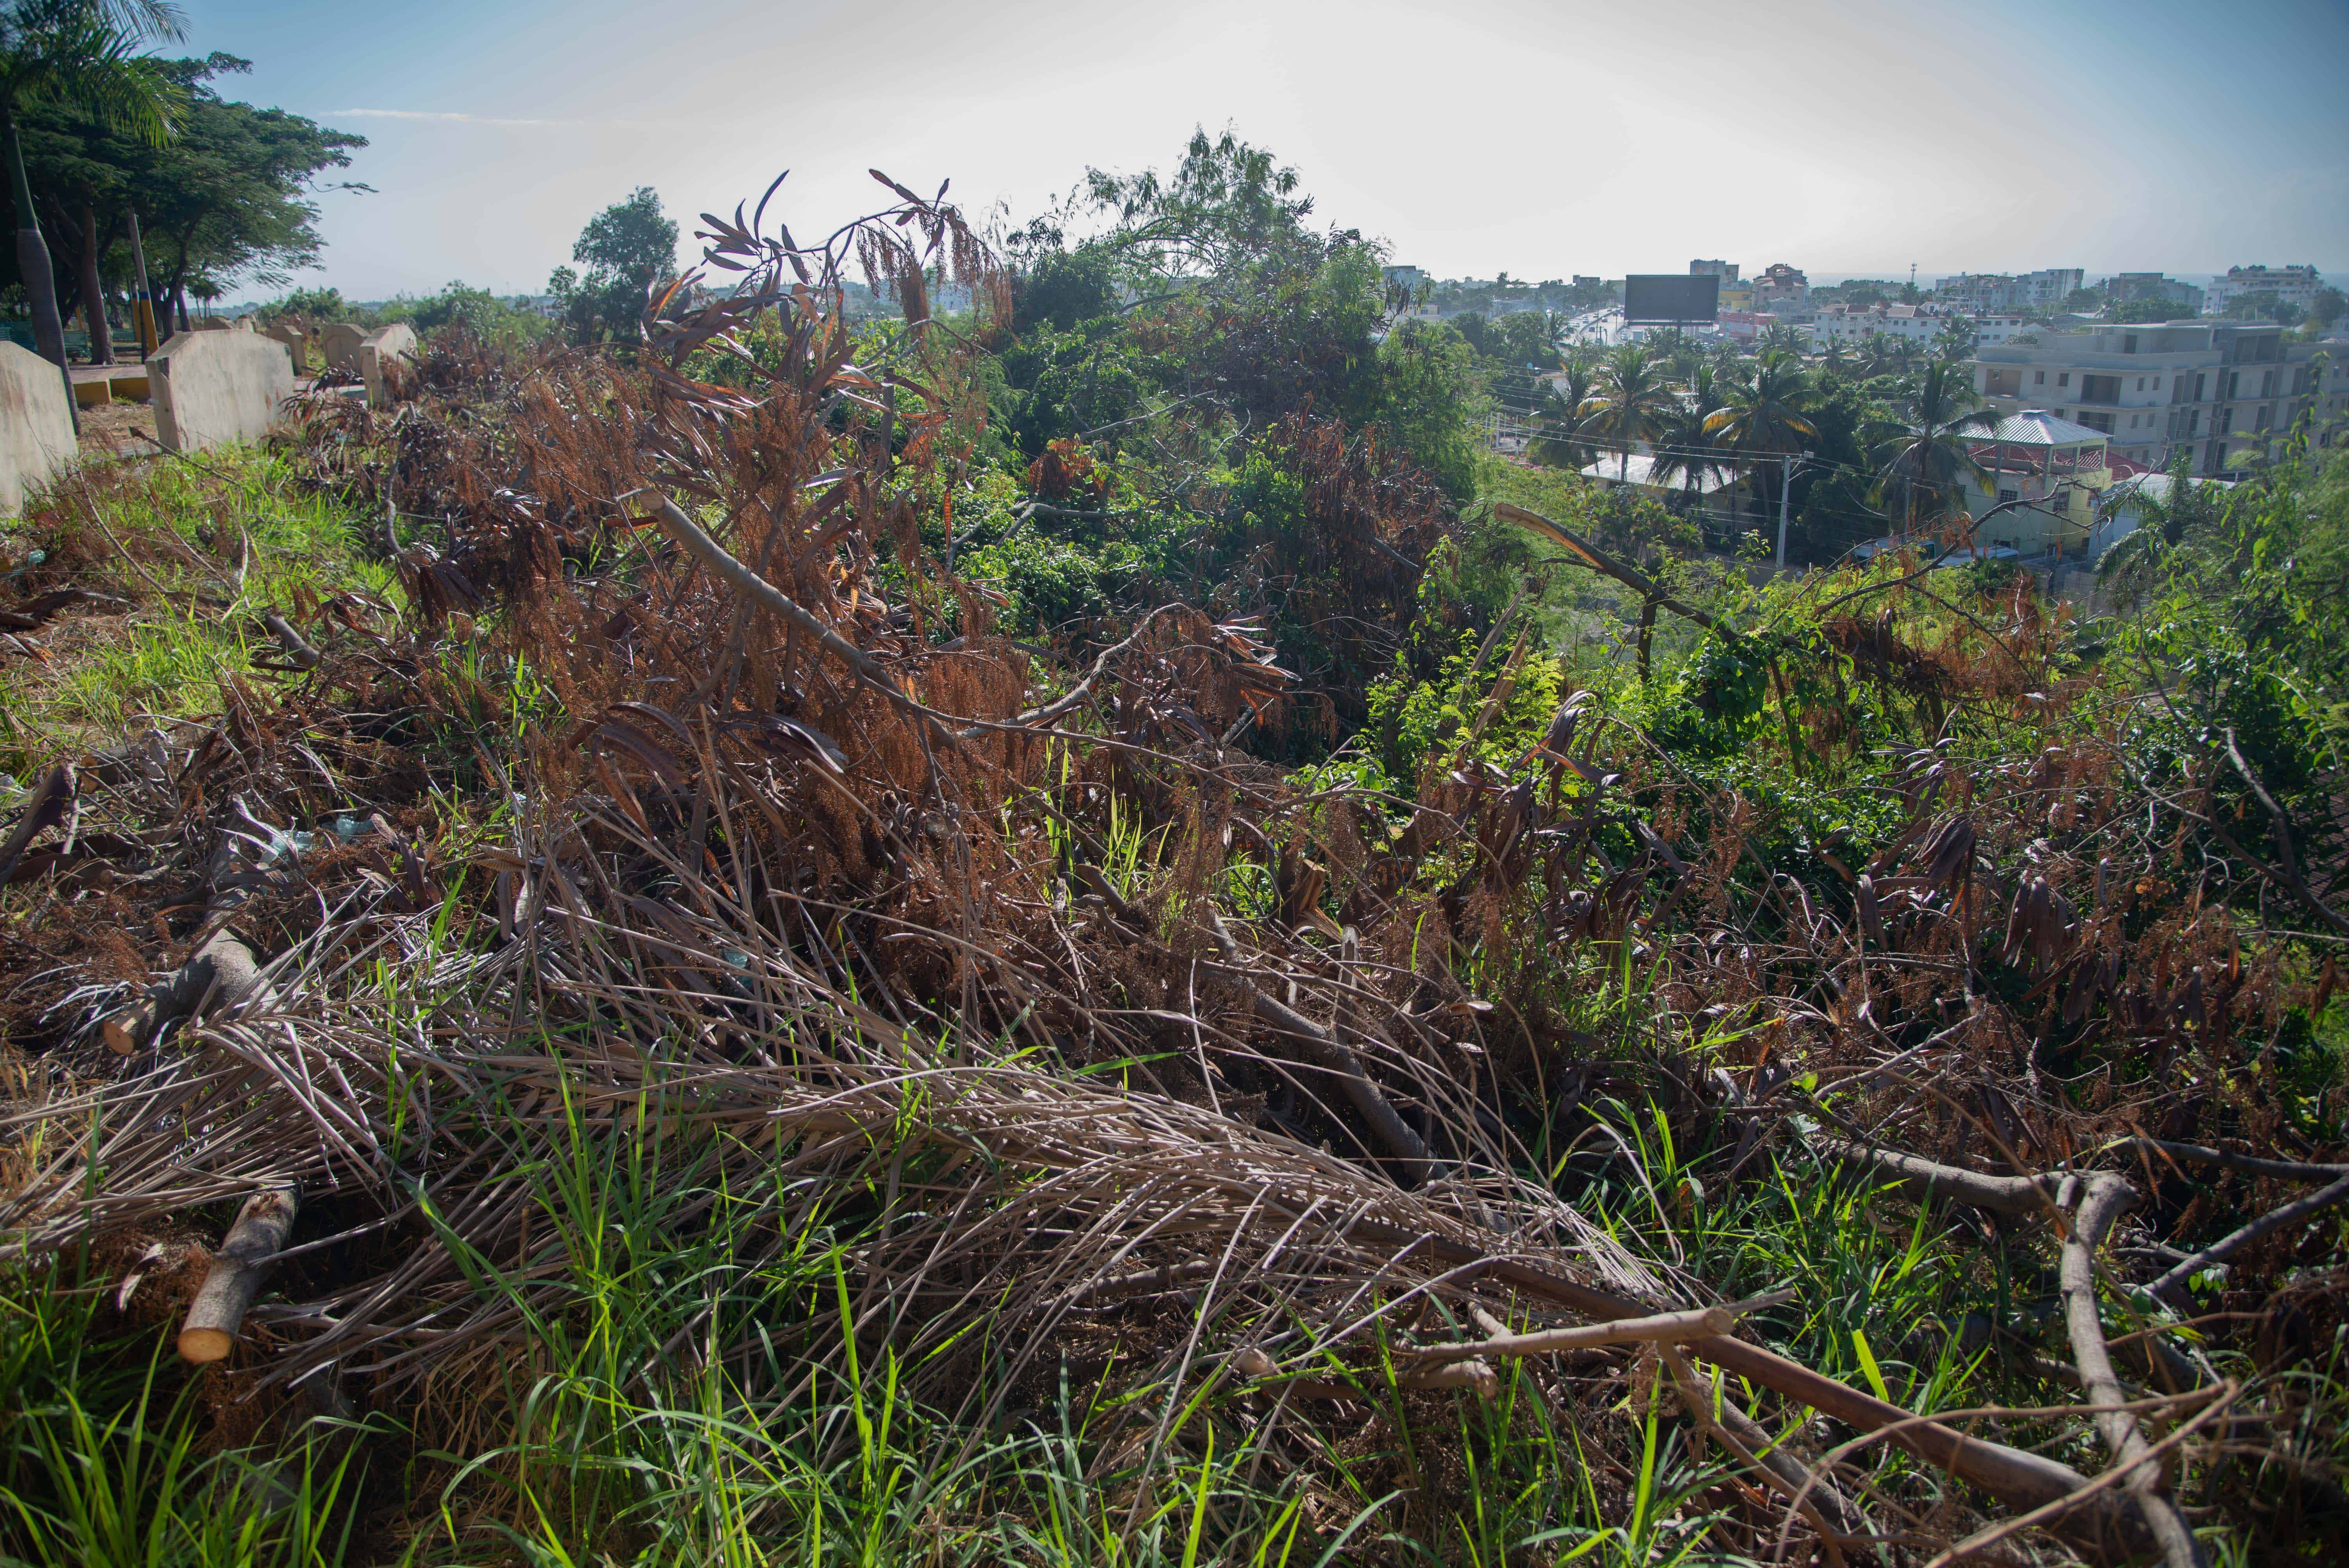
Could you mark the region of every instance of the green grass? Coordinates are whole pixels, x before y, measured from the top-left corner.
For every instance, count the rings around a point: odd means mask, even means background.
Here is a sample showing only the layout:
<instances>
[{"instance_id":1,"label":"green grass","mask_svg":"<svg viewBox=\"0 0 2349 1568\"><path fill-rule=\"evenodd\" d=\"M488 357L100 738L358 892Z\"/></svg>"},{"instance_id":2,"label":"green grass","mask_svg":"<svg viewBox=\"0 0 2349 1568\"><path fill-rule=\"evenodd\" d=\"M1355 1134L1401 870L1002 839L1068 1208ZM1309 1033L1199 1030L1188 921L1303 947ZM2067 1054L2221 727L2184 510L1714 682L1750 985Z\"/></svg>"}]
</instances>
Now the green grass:
<instances>
[{"instance_id":1,"label":"green grass","mask_svg":"<svg viewBox=\"0 0 2349 1568\"><path fill-rule=\"evenodd\" d=\"M14 658L0 669L0 738L16 755L4 762L14 773L74 744L107 745L153 717L193 717L221 711L222 680L254 674L254 656L277 651L260 619L273 609L300 622L299 609L344 592L389 601L398 593L392 569L362 543L362 522L336 501L298 486L286 461L256 447L216 449L192 459L166 459L97 470L88 485L68 484L0 534L5 555L21 566L36 549L52 560L81 562L67 583L129 601L136 608L99 638L75 638L69 612L43 633L53 650L48 666Z\"/></svg>"}]
</instances>

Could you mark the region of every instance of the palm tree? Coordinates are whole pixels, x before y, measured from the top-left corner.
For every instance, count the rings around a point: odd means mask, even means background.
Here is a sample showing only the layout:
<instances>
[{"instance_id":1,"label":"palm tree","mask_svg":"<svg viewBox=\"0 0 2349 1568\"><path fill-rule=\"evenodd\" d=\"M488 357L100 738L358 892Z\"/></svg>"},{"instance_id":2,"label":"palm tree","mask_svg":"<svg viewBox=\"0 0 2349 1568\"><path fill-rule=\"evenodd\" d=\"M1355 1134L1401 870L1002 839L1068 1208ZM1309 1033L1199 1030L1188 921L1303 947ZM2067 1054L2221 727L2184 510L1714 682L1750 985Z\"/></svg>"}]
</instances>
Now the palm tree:
<instances>
[{"instance_id":1,"label":"palm tree","mask_svg":"<svg viewBox=\"0 0 2349 1568\"><path fill-rule=\"evenodd\" d=\"M181 96L138 46L148 38L173 40L184 35L184 17L170 0L0 0L0 128L4 126L17 220L17 253L21 279L32 303L36 348L65 369L66 355L51 259L39 228L16 118L18 108L46 101L71 101L111 126L160 144L172 133ZM93 334L106 331L103 322L92 323Z\"/></svg>"},{"instance_id":2,"label":"palm tree","mask_svg":"<svg viewBox=\"0 0 2349 1568\"><path fill-rule=\"evenodd\" d=\"M1724 389L1726 403L1705 420L1703 428L1725 446L1757 460L1757 482L1760 462L1775 456L1782 459L1781 511L1775 561L1783 569L1789 521L1793 455L1802 450L1802 440L1817 438L1817 428L1804 414L1816 395L1815 385L1792 354L1772 350L1760 355L1748 379L1729 383Z\"/></svg>"},{"instance_id":3,"label":"palm tree","mask_svg":"<svg viewBox=\"0 0 2349 1568\"><path fill-rule=\"evenodd\" d=\"M1897 486L1901 497L1902 533L1915 531L1920 497L1932 510L1933 520L1950 514L1959 503L1959 480L1968 474L1981 479L1984 471L1970 452L1969 442L1997 424L1996 416L1983 409L1964 366L1938 360L1926 367L1911 404L1912 419L1906 428L1876 445L1874 455L1879 463L1877 505Z\"/></svg>"},{"instance_id":4,"label":"palm tree","mask_svg":"<svg viewBox=\"0 0 2349 1568\"><path fill-rule=\"evenodd\" d=\"M1788 324L1774 322L1762 329L1756 339L1757 354L1784 353L1799 356L1806 345L1806 337Z\"/></svg>"},{"instance_id":5,"label":"palm tree","mask_svg":"<svg viewBox=\"0 0 2349 1568\"><path fill-rule=\"evenodd\" d=\"M1858 363L1848 349L1844 338L1837 337L1832 339L1822 359L1820 368L1826 372L1843 377L1850 377L1858 366Z\"/></svg>"},{"instance_id":6,"label":"palm tree","mask_svg":"<svg viewBox=\"0 0 2349 1568\"><path fill-rule=\"evenodd\" d=\"M1682 480L1685 502L1693 511L1705 477L1726 467L1728 454L1706 427L1711 416L1723 407L1721 381L1711 364L1700 361L1687 377L1682 392L1661 430L1651 480L1660 486L1675 475Z\"/></svg>"},{"instance_id":7,"label":"palm tree","mask_svg":"<svg viewBox=\"0 0 2349 1568\"><path fill-rule=\"evenodd\" d=\"M1621 480L1628 483L1628 461L1632 443L1649 440L1669 413L1673 400L1658 363L1644 346L1634 342L1616 347L1599 366L1595 392L1584 399L1578 411L1590 420L1589 428L1614 438L1621 448Z\"/></svg>"},{"instance_id":8,"label":"palm tree","mask_svg":"<svg viewBox=\"0 0 2349 1568\"><path fill-rule=\"evenodd\" d=\"M1580 410L1589 398L1596 374L1596 357L1588 350L1578 346L1560 356L1561 377L1551 383L1552 393L1562 405L1562 412L1550 418L1537 442L1545 449L1542 459L1578 469L1587 449L1587 423Z\"/></svg>"}]
</instances>

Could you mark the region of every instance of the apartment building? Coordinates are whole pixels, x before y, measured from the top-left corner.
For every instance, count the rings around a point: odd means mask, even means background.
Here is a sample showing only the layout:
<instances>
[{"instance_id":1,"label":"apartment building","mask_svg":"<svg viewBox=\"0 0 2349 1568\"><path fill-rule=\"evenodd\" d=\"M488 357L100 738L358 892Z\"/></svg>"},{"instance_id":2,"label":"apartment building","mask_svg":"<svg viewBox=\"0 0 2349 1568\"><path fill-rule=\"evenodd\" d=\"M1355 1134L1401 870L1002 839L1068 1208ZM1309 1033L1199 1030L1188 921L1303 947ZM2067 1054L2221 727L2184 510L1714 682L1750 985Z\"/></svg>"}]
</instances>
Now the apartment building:
<instances>
[{"instance_id":1,"label":"apartment building","mask_svg":"<svg viewBox=\"0 0 2349 1568\"><path fill-rule=\"evenodd\" d=\"M1961 274L1938 280L1935 292L1944 304L1959 305L1971 312L2004 312L2062 307L2073 291L2083 286L2085 269L2056 268L2019 274Z\"/></svg>"},{"instance_id":2,"label":"apartment building","mask_svg":"<svg viewBox=\"0 0 2349 1568\"><path fill-rule=\"evenodd\" d=\"M1956 313L1946 313L1935 307L1895 304L1867 307L1833 306L1822 311L1806 328L1815 349L1837 342L1857 346L1879 335L1909 341L1921 346L1930 345Z\"/></svg>"},{"instance_id":3,"label":"apartment building","mask_svg":"<svg viewBox=\"0 0 2349 1568\"><path fill-rule=\"evenodd\" d=\"M1709 260L1701 259L1691 261L1690 275L1713 275L1721 278L1724 288L1738 284L1740 277L1740 265L1722 260Z\"/></svg>"},{"instance_id":4,"label":"apartment building","mask_svg":"<svg viewBox=\"0 0 2349 1568\"><path fill-rule=\"evenodd\" d=\"M2141 469L2162 469L2183 449L2197 474L2221 475L2292 428L2295 419L2333 397L2329 366L2321 385L2317 344L2288 341L2275 323L2219 323L2205 321L2040 334L2035 344L2013 342L1978 350L1973 364L1976 389L2001 417L2039 409L2106 435L2114 456Z\"/></svg>"},{"instance_id":5,"label":"apartment building","mask_svg":"<svg viewBox=\"0 0 2349 1568\"><path fill-rule=\"evenodd\" d=\"M1809 291L1806 276L1802 271L1785 263L1773 263L1752 281L1755 308L1764 310L1802 307L1807 303Z\"/></svg>"},{"instance_id":6,"label":"apartment building","mask_svg":"<svg viewBox=\"0 0 2349 1568\"><path fill-rule=\"evenodd\" d=\"M2213 315L2223 313L2236 299L2251 294L2273 293L2281 302L2306 311L2313 305L2315 294L2325 286L2313 264L2271 268L2264 265L2231 266L2224 278L2216 278L2206 294L2205 310Z\"/></svg>"},{"instance_id":7,"label":"apartment building","mask_svg":"<svg viewBox=\"0 0 2349 1568\"><path fill-rule=\"evenodd\" d=\"M2203 313L2207 291L2199 285L2167 278L2162 273L2120 273L2101 280L2098 285L2114 304L2152 302L2174 307L2178 317L2192 317Z\"/></svg>"}]
</instances>

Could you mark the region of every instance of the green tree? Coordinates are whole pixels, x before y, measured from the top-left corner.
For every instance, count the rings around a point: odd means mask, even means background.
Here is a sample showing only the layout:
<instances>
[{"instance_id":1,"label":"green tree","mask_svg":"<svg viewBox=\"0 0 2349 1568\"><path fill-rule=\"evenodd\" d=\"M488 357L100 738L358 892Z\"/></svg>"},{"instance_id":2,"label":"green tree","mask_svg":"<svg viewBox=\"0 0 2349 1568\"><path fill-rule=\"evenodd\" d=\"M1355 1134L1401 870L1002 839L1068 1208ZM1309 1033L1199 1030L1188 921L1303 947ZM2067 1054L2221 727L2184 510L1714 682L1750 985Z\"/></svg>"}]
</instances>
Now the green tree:
<instances>
[{"instance_id":1,"label":"green tree","mask_svg":"<svg viewBox=\"0 0 2349 1568\"><path fill-rule=\"evenodd\" d=\"M1620 476L1628 482L1628 462L1632 443L1649 440L1670 415L1674 400L1660 362L1640 343L1629 343L1615 348L1599 366L1593 393L1584 400L1579 409L1593 432L1612 438L1620 449Z\"/></svg>"},{"instance_id":2,"label":"green tree","mask_svg":"<svg viewBox=\"0 0 2349 1568\"><path fill-rule=\"evenodd\" d=\"M591 342L615 336L633 337L654 284L674 275L678 227L664 214L656 191L640 186L623 201L611 205L587 222L573 249L573 260L585 269L584 274L567 267L556 269L550 281L550 290L576 342Z\"/></svg>"},{"instance_id":3,"label":"green tree","mask_svg":"<svg viewBox=\"0 0 2349 1568\"><path fill-rule=\"evenodd\" d=\"M1960 481L1962 476L1982 477L1983 470L1971 456L1969 443L1996 423L1995 416L1982 409L1964 366L1939 360L1926 367L1914 397L1907 428L1876 444L1879 505L1889 494L1899 496L1903 533L1913 532L1920 521L1935 522L1961 505Z\"/></svg>"},{"instance_id":4,"label":"green tree","mask_svg":"<svg viewBox=\"0 0 2349 1568\"><path fill-rule=\"evenodd\" d=\"M2313 297L2308 313L2320 327L2329 331L2341 318L2344 306L2344 296L2341 290L2329 286L2318 290Z\"/></svg>"},{"instance_id":5,"label":"green tree","mask_svg":"<svg viewBox=\"0 0 2349 1568\"><path fill-rule=\"evenodd\" d=\"M1749 377L1724 386L1724 405L1707 418L1704 428L1725 446L1756 462L1757 484L1761 463L1774 457L1781 459L1780 520L1775 554L1777 565L1784 567L1791 511L1793 457L1803 449L1804 439L1816 439L1817 428L1805 412L1816 394L1816 385L1795 356L1780 350L1760 354Z\"/></svg>"},{"instance_id":6,"label":"green tree","mask_svg":"<svg viewBox=\"0 0 2349 1568\"><path fill-rule=\"evenodd\" d=\"M179 97L178 134L159 148L68 105L50 105L26 116L27 156L57 191L73 191L78 212L51 202L49 211L72 218L69 246L82 270L86 307L106 258L124 255L115 240L133 211L140 221L160 307L185 320L185 300L200 279L225 289L240 283L283 288L298 270L315 264L324 242L316 227L317 176L347 165L365 138L325 129L297 115L223 99L211 85L217 77L250 70L250 63L222 53L204 58L157 61L153 67ZM365 185L343 181L334 189L366 191Z\"/></svg>"},{"instance_id":7,"label":"green tree","mask_svg":"<svg viewBox=\"0 0 2349 1568\"><path fill-rule=\"evenodd\" d=\"M1560 362L1561 376L1547 383L1543 404L1544 422L1528 452L1538 462L1578 469L1589 456L1588 421L1580 410L1592 397L1597 371L1597 357L1589 349L1578 347L1563 356Z\"/></svg>"},{"instance_id":8,"label":"green tree","mask_svg":"<svg viewBox=\"0 0 2349 1568\"><path fill-rule=\"evenodd\" d=\"M17 265L32 304L36 347L63 368L65 350L52 263L39 224L17 125L20 111L45 103L72 103L160 144L172 133L177 101L151 57L138 52L148 37L177 38L184 28L181 12L164 0L0 0L0 128L5 128L17 222ZM93 324L95 337L107 332L102 317Z\"/></svg>"},{"instance_id":9,"label":"green tree","mask_svg":"<svg viewBox=\"0 0 2349 1568\"><path fill-rule=\"evenodd\" d=\"M1677 476L1682 483L1684 510L1695 511L1705 480L1728 469L1732 456L1707 427L1713 414L1720 410L1723 401L1721 379L1712 364L1701 360L1692 366L1658 435L1651 477L1659 487Z\"/></svg>"},{"instance_id":10,"label":"green tree","mask_svg":"<svg viewBox=\"0 0 2349 1568\"><path fill-rule=\"evenodd\" d=\"M1978 327L1973 319L1961 315L1950 317L1937 333L1931 346L1931 353L1936 359L1946 362L1970 361L1977 351Z\"/></svg>"}]
</instances>

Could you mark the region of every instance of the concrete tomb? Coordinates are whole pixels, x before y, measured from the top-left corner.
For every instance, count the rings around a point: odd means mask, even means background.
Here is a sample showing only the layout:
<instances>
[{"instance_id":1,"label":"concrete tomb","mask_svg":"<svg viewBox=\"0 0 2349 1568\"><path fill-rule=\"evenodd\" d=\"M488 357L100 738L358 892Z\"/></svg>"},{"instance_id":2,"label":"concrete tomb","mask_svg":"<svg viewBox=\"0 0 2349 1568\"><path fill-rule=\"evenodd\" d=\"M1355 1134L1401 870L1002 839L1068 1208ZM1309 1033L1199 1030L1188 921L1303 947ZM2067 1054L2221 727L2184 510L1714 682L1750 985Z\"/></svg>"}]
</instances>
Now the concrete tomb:
<instances>
[{"instance_id":1,"label":"concrete tomb","mask_svg":"<svg viewBox=\"0 0 2349 1568\"><path fill-rule=\"evenodd\" d=\"M367 335L360 327L349 323L328 323L317 329L316 340L327 367L359 368L358 350Z\"/></svg>"},{"instance_id":2,"label":"concrete tomb","mask_svg":"<svg viewBox=\"0 0 2349 1568\"><path fill-rule=\"evenodd\" d=\"M14 515L21 509L26 491L46 483L78 458L78 444L64 383L57 366L13 342L0 341L0 515Z\"/></svg>"},{"instance_id":3,"label":"concrete tomb","mask_svg":"<svg viewBox=\"0 0 2349 1568\"><path fill-rule=\"evenodd\" d=\"M297 325L288 321L280 321L261 329L264 335L285 346L296 375L307 374L309 354L309 338Z\"/></svg>"},{"instance_id":4,"label":"concrete tomb","mask_svg":"<svg viewBox=\"0 0 2349 1568\"><path fill-rule=\"evenodd\" d=\"M291 365L283 345L254 333L199 332L177 334L147 360L159 437L164 448L181 452L260 438L276 421L282 404L295 392Z\"/></svg>"},{"instance_id":5,"label":"concrete tomb","mask_svg":"<svg viewBox=\"0 0 2349 1568\"><path fill-rule=\"evenodd\" d=\"M413 359L419 341L412 328L405 323L394 323L369 333L362 341L357 354L368 407L380 408L390 405L384 368L390 359Z\"/></svg>"}]
</instances>

